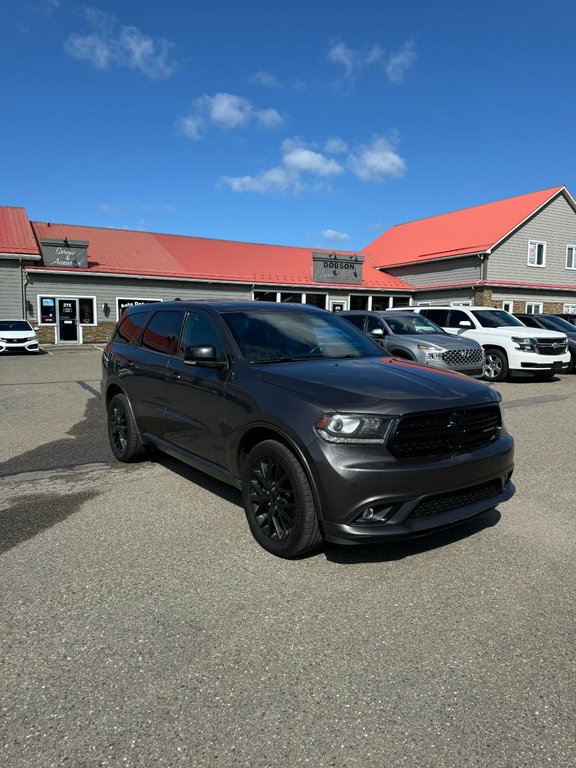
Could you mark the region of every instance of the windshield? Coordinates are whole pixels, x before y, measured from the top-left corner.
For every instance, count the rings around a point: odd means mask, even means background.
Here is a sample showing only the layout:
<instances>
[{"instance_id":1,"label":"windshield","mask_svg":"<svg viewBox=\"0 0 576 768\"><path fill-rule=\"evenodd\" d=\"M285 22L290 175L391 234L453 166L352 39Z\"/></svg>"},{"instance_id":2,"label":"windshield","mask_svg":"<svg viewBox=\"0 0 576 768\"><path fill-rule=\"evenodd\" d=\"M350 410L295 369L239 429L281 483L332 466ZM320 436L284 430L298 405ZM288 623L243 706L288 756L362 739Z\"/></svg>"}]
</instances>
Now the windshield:
<instances>
[{"instance_id":1,"label":"windshield","mask_svg":"<svg viewBox=\"0 0 576 768\"><path fill-rule=\"evenodd\" d=\"M432 321L418 314L412 316L394 315L389 315L387 313L381 318L385 323L393 334L405 335L422 334L437 334L448 335L443 329Z\"/></svg>"},{"instance_id":2,"label":"windshield","mask_svg":"<svg viewBox=\"0 0 576 768\"><path fill-rule=\"evenodd\" d=\"M539 321L548 329L560 331L572 334L576 332L576 327L562 318L548 316L544 317L538 316Z\"/></svg>"},{"instance_id":3,"label":"windshield","mask_svg":"<svg viewBox=\"0 0 576 768\"><path fill-rule=\"evenodd\" d=\"M247 310L236 312L225 313L223 317L242 353L249 362L255 363L328 358L382 357L382 348L347 321L329 312L285 311Z\"/></svg>"},{"instance_id":4,"label":"windshield","mask_svg":"<svg viewBox=\"0 0 576 768\"><path fill-rule=\"evenodd\" d=\"M523 326L523 323L505 310L496 309L492 310L488 309L484 310L472 310L472 312L483 327L490 327Z\"/></svg>"},{"instance_id":5,"label":"windshield","mask_svg":"<svg viewBox=\"0 0 576 768\"><path fill-rule=\"evenodd\" d=\"M0 320L0 331L32 331L31 327L27 321L21 320Z\"/></svg>"}]
</instances>

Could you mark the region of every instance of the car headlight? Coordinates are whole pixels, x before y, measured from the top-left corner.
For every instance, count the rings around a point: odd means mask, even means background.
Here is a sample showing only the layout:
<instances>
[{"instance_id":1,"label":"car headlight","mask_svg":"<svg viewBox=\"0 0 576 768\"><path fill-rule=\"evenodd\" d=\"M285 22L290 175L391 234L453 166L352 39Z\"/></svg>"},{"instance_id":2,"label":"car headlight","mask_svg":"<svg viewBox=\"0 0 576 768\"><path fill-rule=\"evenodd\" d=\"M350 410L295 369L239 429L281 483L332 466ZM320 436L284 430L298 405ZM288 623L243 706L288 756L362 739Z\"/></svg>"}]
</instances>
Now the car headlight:
<instances>
[{"instance_id":1,"label":"car headlight","mask_svg":"<svg viewBox=\"0 0 576 768\"><path fill-rule=\"evenodd\" d=\"M527 337L512 337L512 341L517 344L519 349L525 351L534 351L538 342L535 338Z\"/></svg>"},{"instance_id":2,"label":"car headlight","mask_svg":"<svg viewBox=\"0 0 576 768\"><path fill-rule=\"evenodd\" d=\"M419 350L424 351L426 360L441 360L445 351L442 347L432 344L422 342L417 345Z\"/></svg>"},{"instance_id":3,"label":"car headlight","mask_svg":"<svg viewBox=\"0 0 576 768\"><path fill-rule=\"evenodd\" d=\"M318 435L327 442L345 444L383 444L386 440L395 421L396 417L358 414L325 414L315 424L315 429Z\"/></svg>"}]
</instances>

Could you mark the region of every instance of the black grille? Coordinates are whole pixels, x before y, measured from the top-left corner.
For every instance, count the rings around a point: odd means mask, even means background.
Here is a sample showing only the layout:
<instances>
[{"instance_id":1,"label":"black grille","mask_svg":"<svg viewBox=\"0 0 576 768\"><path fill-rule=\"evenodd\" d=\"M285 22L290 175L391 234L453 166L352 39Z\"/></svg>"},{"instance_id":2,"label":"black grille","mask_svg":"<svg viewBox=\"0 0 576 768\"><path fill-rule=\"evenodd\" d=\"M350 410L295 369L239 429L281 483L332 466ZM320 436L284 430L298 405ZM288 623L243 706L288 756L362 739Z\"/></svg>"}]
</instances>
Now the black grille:
<instances>
[{"instance_id":1,"label":"black grille","mask_svg":"<svg viewBox=\"0 0 576 768\"><path fill-rule=\"evenodd\" d=\"M499 405L491 405L473 408L422 413L401 417L389 445L390 452L398 458L408 458L458 452L462 452L488 444L497 439L500 433L502 423Z\"/></svg>"},{"instance_id":2,"label":"black grille","mask_svg":"<svg viewBox=\"0 0 576 768\"><path fill-rule=\"evenodd\" d=\"M556 355L564 353L567 347L567 341L560 338L546 339L537 339L536 349L538 354L545 355Z\"/></svg>"},{"instance_id":3,"label":"black grille","mask_svg":"<svg viewBox=\"0 0 576 768\"><path fill-rule=\"evenodd\" d=\"M449 493L429 497L419 504L411 515L412 518L419 518L431 515L439 514L466 506L495 497L502 491L500 479L496 479L491 481L469 488Z\"/></svg>"}]
</instances>

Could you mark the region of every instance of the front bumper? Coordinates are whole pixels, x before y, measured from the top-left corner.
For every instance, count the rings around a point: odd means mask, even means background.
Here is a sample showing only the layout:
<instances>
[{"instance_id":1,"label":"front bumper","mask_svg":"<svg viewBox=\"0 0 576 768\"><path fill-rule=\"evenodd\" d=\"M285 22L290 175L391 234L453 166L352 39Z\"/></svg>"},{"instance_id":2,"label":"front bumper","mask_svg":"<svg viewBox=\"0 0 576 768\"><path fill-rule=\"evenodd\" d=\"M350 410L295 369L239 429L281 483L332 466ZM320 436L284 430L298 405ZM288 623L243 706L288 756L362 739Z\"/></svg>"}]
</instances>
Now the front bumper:
<instances>
[{"instance_id":1,"label":"front bumper","mask_svg":"<svg viewBox=\"0 0 576 768\"><path fill-rule=\"evenodd\" d=\"M331 541L372 542L415 537L450 526L486 511L511 498L516 489L510 480L514 465L514 445L511 436L505 434L491 444L467 453L399 460L373 447L345 446L330 444L310 446L316 454L312 464L325 538ZM373 519L366 520L361 516L369 508L375 512Z\"/></svg>"},{"instance_id":2,"label":"front bumper","mask_svg":"<svg viewBox=\"0 0 576 768\"><path fill-rule=\"evenodd\" d=\"M22 351L35 353L39 353L39 343L37 339L29 341L10 341L0 340L0 353L4 353L12 351Z\"/></svg>"}]
</instances>

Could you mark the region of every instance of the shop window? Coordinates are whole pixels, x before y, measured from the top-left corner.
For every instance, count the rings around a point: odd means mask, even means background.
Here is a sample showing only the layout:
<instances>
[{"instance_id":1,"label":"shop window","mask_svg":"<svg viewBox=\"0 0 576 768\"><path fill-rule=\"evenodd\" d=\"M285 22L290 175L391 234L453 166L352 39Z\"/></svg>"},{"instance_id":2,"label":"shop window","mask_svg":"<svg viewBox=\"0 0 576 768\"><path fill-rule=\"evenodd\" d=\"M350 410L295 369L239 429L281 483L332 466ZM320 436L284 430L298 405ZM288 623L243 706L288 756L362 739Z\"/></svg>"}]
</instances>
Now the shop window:
<instances>
[{"instance_id":1,"label":"shop window","mask_svg":"<svg viewBox=\"0 0 576 768\"><path fill-rule=\"evenodd\" d=\"M253 297L255 301L265 301L274 302L278 301L277 292L273 291L254 291Z\"/></svg>"},{"instance_id":2,"label":"shop window","mask_svg":"<svg viewBox=\"0 0 576 768\"><path fill-rule=\"evenodd\" d=\"M324 309L326 308L327 294L311 293L305 293L305 303L311 305Z\"/></svg>"},{"instance_id":3,"label":"shop window","mask_svg":"<svg viewBox=\"0 0 576 768\"><path fill-rule=\"evenodd\" d=\"M402 307L406 307L410 306L410 298L405 296L392 297L392 307L397 308Z\"/></svg>"},{"instance_id":4,"label":"shop window","mask_svg":"<svg viewBox=\"0 0 576 768\"><path fill-rule=\"evenodd\" d=\"M545 259L546 243L537 241L529 241L528 246L527 266L541 267L545 267Z\"/></svg>"},{"instance_id":5,"label":"shop window","mask_svg":"<svg viewBox=\"0 0 576 768\"><path fill-rule=\"evenodd\" d=\"M510 313L514 313L514 302L509 300L507 301L503 301L502 304L502 309Z\"/></svg>"},{"instance_id":6,"label":"shop window","mask_svg":"<svg viewBox=\"0 0 576 768\"><path fill-rule=\"evenodd\" d=\"M387 310L390 305L390 298L386 296L382 297L372 296L372 310L379 311Z\"/></svg>"},{"instance_id":7,"label":"shop window","mask_svg":"<svg viewBox=\"0 0 576 768\"><path fill-rule=\"evenodd\" d=\"M303 297L303 293L284 292L280 292L280 302L285 303L302 303Z\"/></svg>"},{"instance_id":8,"label":"shop window","mask_svg":"<svg viewBox=\"0 0 576 768\"><path fill-rule=\"evenodd\" d=\"M349 305L351 310L368 310L369 296L365 296L351 295Z\"/></svg>"},{"instance_id":9,"label":"shop window","mask_svg":"<svg viewBox=\"0 0 576 768\"><path fill-rule=\"evenodd\" d=\"M56 301L54 297L40 297L40 324L56 324Z\"/></svg>"},{"instance_id":10,"label":"shop window","mask_svg":"<svg viewBox=\"0 0 576 768\"><path fill-rule=\"evenodd\" d=\"M566 269L576 269L576 246L572 245L568 245L566 249Z\"/></svg>"},{"instance_id":11,"label":"shop window","mask_svg":"<svg viewBox=\"0 0 576 768\"><path fill-rule=\"evenodd\" d=\"M83 325L95 325L95 301L91 298L79 298L79 307L80 323Z\"/></svg>"},{"instance_id":12,"label":"shop window","mask_svg":"<svg viewBox=\"0 0 576 768\"><path fill-rule=\"evenodd\" d=\"M564 304L563 311L563 313L568 314L576 314L576 304Z\"/></svg>"}]
</instances>

